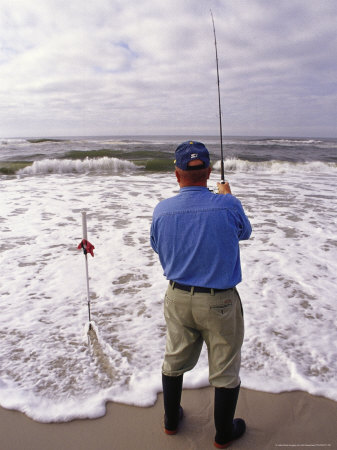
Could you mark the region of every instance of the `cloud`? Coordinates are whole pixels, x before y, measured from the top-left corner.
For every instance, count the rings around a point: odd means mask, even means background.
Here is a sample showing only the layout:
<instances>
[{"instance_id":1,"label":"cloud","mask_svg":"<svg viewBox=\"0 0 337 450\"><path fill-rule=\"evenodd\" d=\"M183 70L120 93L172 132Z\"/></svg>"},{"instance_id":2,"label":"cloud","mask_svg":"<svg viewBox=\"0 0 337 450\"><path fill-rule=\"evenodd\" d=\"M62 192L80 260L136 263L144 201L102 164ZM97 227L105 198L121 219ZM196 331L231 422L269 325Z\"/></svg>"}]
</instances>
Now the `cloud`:
<instances>
[{"instance_id":1,"label":"cloud","mask_svg":"<svg viewBox=\"0 0 337 450\"><path fill-rule=\"evenodd\" d=\"M328 0L285 0L278 2L263 0L229 0L225 2L213 0L207 5L190 0L163 2L159 0L95 1L10 0L0 0L0 81L0 135L154 134L218 134L218 126L214 41L209 8L213 10L217 35L225 134L331 135L336 135L336 56L337 47L335 27L337 12L336 2Z\"/></svg>"}]
</instances>

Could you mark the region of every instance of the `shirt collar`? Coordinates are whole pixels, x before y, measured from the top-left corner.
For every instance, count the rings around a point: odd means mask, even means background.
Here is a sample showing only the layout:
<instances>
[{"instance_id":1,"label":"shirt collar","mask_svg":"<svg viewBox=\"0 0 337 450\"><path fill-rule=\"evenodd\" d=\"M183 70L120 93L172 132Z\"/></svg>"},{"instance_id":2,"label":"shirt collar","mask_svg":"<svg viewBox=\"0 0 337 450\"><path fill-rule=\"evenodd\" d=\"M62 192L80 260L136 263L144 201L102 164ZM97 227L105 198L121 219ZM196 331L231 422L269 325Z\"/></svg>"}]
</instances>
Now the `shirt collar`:
<instances>
[{"instance_id":1,"label":"shirt collar","mask_svg":"<svg viewBox=\"0 0 337 450\"><path fill-rule=\"evenodd\" d=\"M203 186L188 186L186 187L180 188L180 192L183 193L183 192L198 191L208 191L208 188Z\"/></svg>"}]
</instances>

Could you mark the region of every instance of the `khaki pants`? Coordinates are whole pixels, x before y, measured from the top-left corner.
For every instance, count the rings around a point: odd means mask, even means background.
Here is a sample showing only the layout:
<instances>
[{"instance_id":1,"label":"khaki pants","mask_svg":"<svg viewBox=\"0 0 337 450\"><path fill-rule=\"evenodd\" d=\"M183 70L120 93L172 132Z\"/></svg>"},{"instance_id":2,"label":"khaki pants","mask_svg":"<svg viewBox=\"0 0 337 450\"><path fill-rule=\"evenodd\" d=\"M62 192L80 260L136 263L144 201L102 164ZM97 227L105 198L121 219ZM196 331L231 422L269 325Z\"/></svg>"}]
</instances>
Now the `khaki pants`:
<instances>
[{"instance_id":1,"label":"khaki pants","mask_svg":"<svg viewBox=\"0 0 337 450\"><path fill-rule=\"evenodd\" d=\"M240 298L236 288L210 294L206 293L192 293L178 289L169 285L165 297L164 313L167 326L166 348L162 371L166 376L178 376L192 369L196 364L199 358L203 342L207 345L209 364L209 383L215 387L235 388L240 382L239 374L241 359L241 347L243 342L244 330L243 312Z\"/></svg>"}]
</instances>

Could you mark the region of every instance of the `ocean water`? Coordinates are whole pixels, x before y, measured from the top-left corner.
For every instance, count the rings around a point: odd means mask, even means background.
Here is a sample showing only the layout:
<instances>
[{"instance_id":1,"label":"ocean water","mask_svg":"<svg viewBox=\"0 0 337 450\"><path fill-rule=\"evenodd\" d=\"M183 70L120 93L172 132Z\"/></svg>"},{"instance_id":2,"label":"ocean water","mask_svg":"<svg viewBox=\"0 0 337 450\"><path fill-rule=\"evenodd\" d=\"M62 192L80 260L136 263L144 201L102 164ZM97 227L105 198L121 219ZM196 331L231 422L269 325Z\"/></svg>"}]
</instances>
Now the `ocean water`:
<instances>
[{"instance_id":1,"label":"ocean water","mask_svg":"<svg viewBox=\"0 0 337 450\"><path fill-rule=\"evenodd\" d=\"M0 139L0 296L1 300L0 355L0 406L20 410L35 420L43 422L66 421L76 418L94 418L104 415L107 400L146 407L154 404L161 389L161 367L165 342L165 324L163 316L163 298L167 284L157 257L148 244L152 211L157 202L179 191L172 169L174 148L184 137L145 137L67 138L55 140ZM246 332L242 353L242 386L269 392L300 390L337 400L336 262L337 258L336 221L337 139L288 139L272 138L225 138L225 173L234 194L241 200L253 227L252 239L241 243L243 281L238 287L244 307ZM88 239L95 245L95 257L88 256L92 329L88 335L88 312L84 254L76 248L82 237L82 210L87 212ZM204 348L199 363L184 379L185 388L208 386L207 354ZM216 137L199 137L210 149L215 166L208 186L215 186L219 178L219 147Z\"/></svg>"}]
</instances>

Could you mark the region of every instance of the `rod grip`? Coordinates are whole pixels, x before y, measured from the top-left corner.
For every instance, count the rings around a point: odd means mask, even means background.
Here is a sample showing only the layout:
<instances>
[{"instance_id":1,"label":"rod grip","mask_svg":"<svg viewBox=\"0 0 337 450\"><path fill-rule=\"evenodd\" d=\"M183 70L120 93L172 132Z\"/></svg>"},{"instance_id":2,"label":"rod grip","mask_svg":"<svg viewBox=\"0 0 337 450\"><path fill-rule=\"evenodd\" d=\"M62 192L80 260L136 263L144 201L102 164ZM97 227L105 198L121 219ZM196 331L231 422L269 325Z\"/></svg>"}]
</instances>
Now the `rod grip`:
<instances>
[{"instance_id":1,"label":"rod grip","mask_svg":"<svg viewBox=\"0 0 337 450\"><path fill-rule=\"evenodd\" d=\"M81 212L82 216L82 233L83 239L87 240L87 224L86 215L86 211L83 211Z\"/></svg>"}]
</instances>

